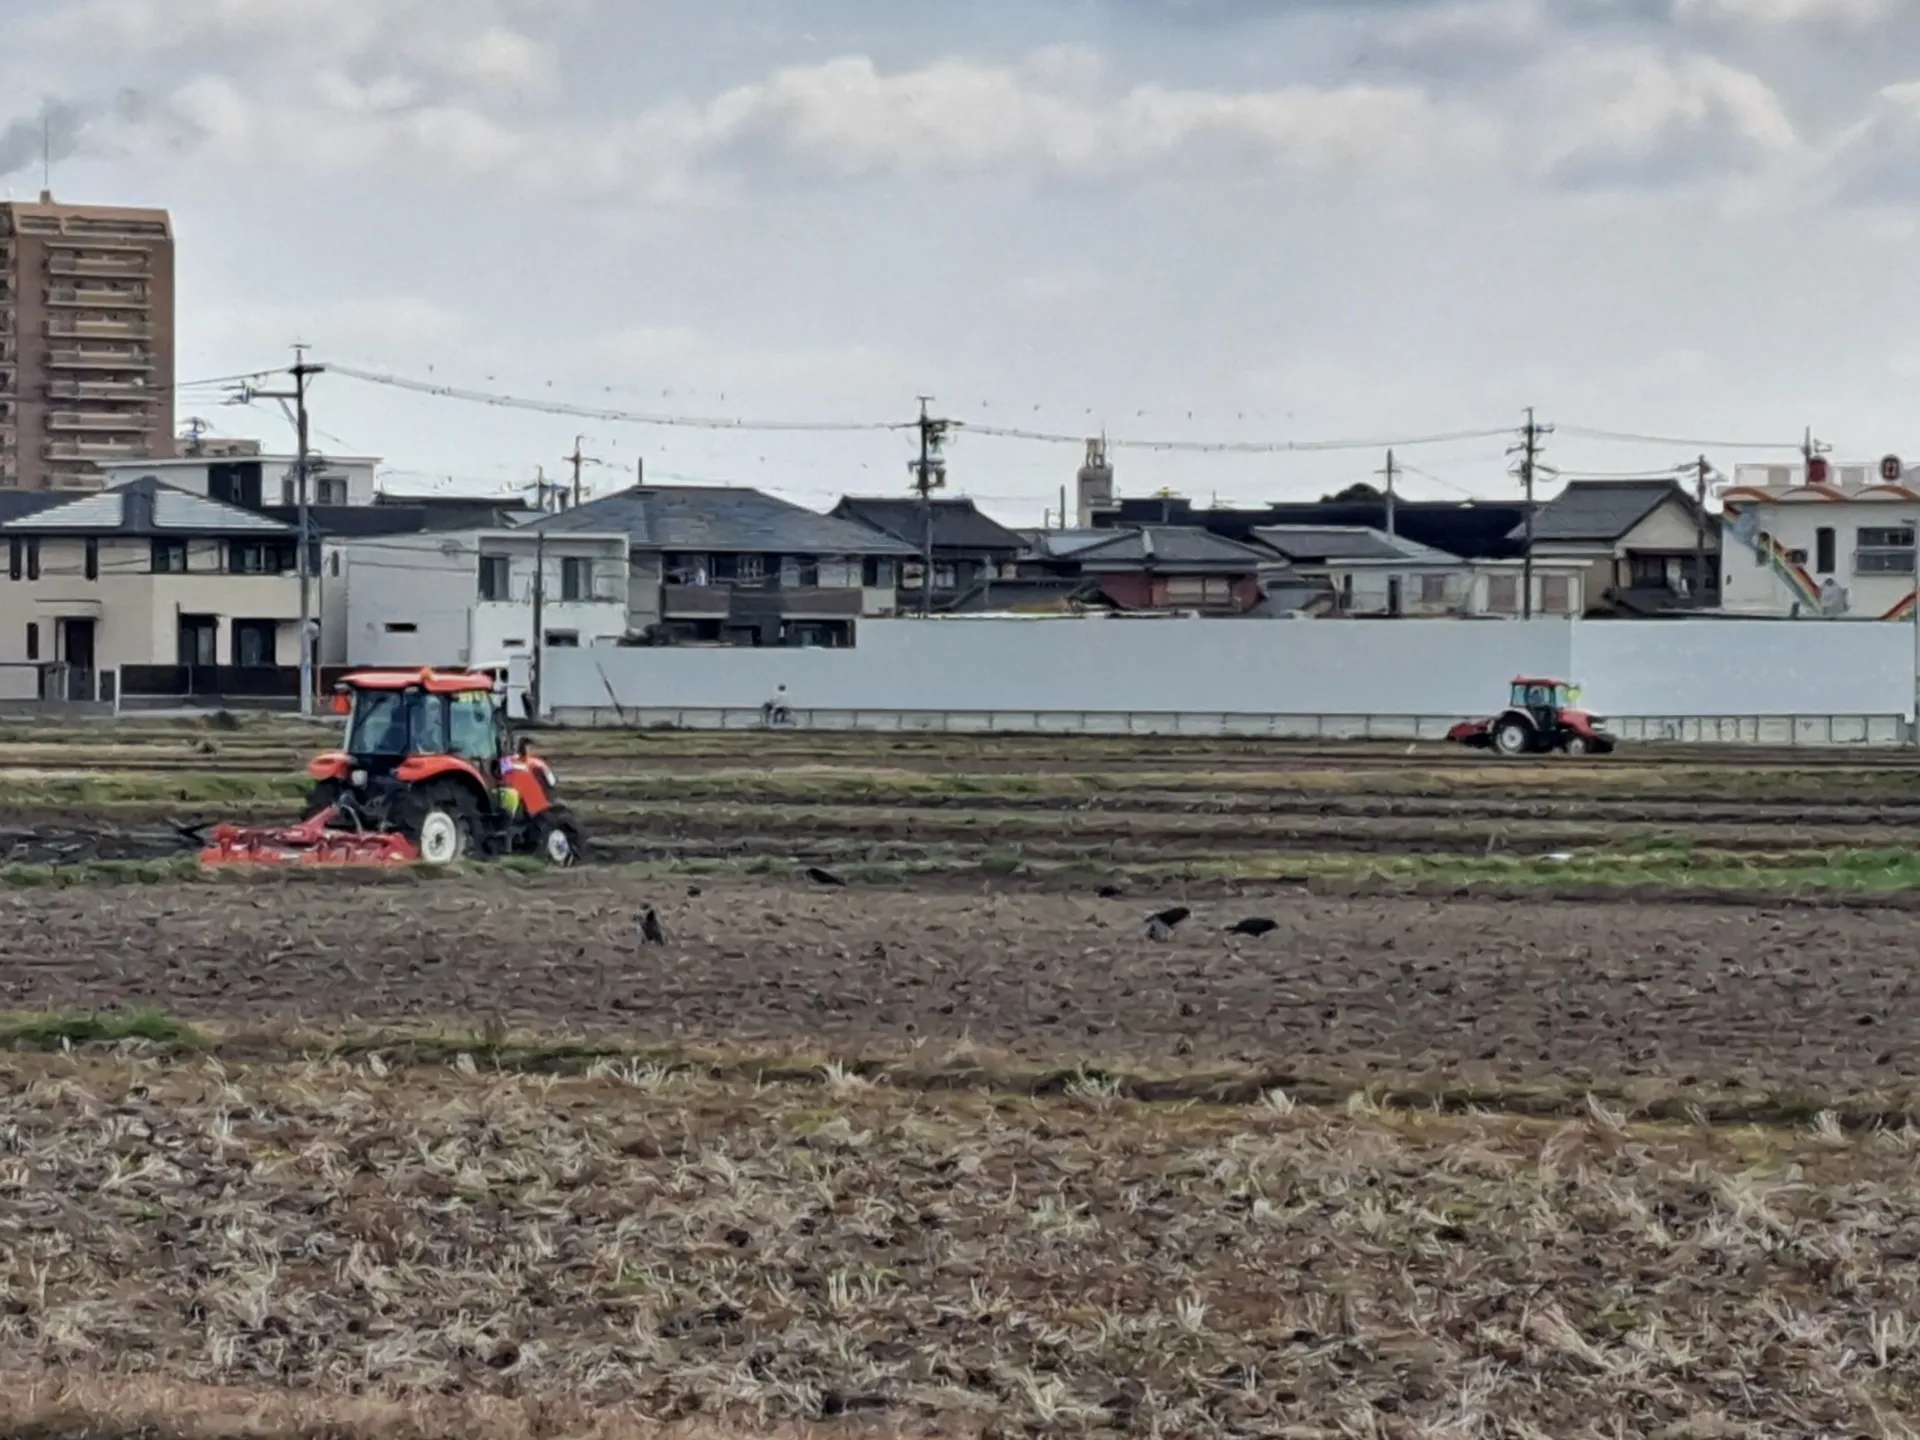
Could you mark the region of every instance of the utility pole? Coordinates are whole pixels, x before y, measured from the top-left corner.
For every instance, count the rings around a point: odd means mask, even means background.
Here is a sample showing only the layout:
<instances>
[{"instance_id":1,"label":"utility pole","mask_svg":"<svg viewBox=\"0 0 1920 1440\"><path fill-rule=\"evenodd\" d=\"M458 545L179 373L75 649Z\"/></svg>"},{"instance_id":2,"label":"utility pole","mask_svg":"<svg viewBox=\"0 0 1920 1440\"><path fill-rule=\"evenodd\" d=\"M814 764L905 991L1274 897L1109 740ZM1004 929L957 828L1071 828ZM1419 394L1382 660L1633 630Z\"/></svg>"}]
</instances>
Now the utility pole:
<instances>
[{"instance_id":1,"label":"utility pole","mask_svg":"<svg viewBox=\"0 0 1920 1440\"><path fill-rule=\"evenodd\" d=\"M1543 437L1553 431L1552 425L1541 425L1536 422L1534 407L1528 407L1519 445L1510 447L1508 453L1519 455L1518 474L1524 489L1524 541L1522 595L1522 619L1531 619L1533 612L1533 557L1535 514L1535 483L1537 474L1548 468L1539 464Z\"/></svg>"},{"instance_id":2,"label":"utility pole","mask_svg":"<svg viewBox=\"0 0 1920 1440\"><path fill-rule=\"evenodd\" d=\"M1695 561L1693 575L1693 609L1704 608L1706 597L1705 554L1705 527L1707 488L1712 468L1704 455L1699 455L1695 463L1696 533Z\"/></svg>"},{"instance_id":3,"label":"utility pole","mask_svg":"<svg viewBox=\"0 0 1920 1440\"><path fill-rule=\"evenodd\" d=\"M572 466L572 506L577 509L583 501L582 467L588 464L598 465L604 463L597 458L586 456L581 452L585 436L577 436L572 452L561 458Z\"/></svg>"},{"instance_id":4,"label":"utility pole","mask_svg":"<svg viewBox=\"0 0 1920 1440\"><path fill-rule=\"evenodd\" d=\"M537 723L541 716L542 692L544 664L545 530L544 520L535 522L536 544L532 596L532 654L529 675L528 717L530 721Z\"/></svg>"},{"instance_id":5,"label":"utility pole","mask_svg":"<svg viewBox=\"0 0 1920 1440\"><path fill-rule=\"evenodd\" d=\"M921 616L925 618L931 615L933 586L933 524L932 491L946 485L946 465L941 453L951 422L930 417L928 407L933 397L921 394L918 424L920 449L918 460L911 463L915 488L920 499L922 528L922 579Z\"/></svg>"},{"instance_id":6,"label":"utility pole","mask_svg":"<svg viewBox=\"0 0 1920 1440\"><path fill-rule=\"evenodd\" d=\"M298 512L298 551L300 670L300 715L309 717L314 713L313 634L312 604L311 527L309 507L309 483L310 459L307 391L309 379L325 372L326 366L308 363L306 356L307 346L295 344L295 363L288 371L295 383L291 391L263 391L242 385L233 403L249 403L256 398L291 401L295 407L296 449L295 477Z\"/></svg>"},{"instance_id":7,"label":"utility pole","mask_svg":"<svg viewBox=\"0 0 1920 1440\"><path fill-rule=\"evenodd\" d=\"M1385 510L1386 532L1390 537L1397 536L1397 527L1395 488L1396 469L1394 453L1390 448L1386 455L1385 469L1379 473L1385 477Z\"/></svg>"}]
</instances>

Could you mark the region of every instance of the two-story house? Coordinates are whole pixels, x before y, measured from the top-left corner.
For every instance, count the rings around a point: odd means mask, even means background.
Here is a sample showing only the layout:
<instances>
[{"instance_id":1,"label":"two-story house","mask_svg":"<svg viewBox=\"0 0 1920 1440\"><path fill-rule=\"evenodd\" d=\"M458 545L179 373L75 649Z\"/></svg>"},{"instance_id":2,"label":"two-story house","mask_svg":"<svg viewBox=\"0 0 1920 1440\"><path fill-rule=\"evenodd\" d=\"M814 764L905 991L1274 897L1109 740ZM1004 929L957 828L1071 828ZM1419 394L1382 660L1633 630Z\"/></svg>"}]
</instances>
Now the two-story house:
<instances>
[{"instance_id":1,"label":"two-story house","mask_svg":"<svg viewBox=\"0 0 1920 1440\"><path fill-rule=\"evenodd\" d=\"M1175 525L1143 525L1104 529L1082 529L1032 532L1030 547L1019 566L1023 580L1072 585L1076 602L1131 612L1175 610L1217 615L1252 614L1263 599L1263 574L1286 570L1285 562L1270 550L1229 539L1199 528Z\"/></svg>"},{"instance_id":2,"label":"two-story house","mask_svg":"<svg viewBox=\"0 0 1920 1440\"><path fill-rule=\"evenodd\" d=\"M847 496L830 513L835 517L862 525L910 546L917 553L899 566L897 606L904 613L912 613L926 604L933 612L992 607L994 582L1015 579L1017 558L1028 548L1025 538L980 512L971 497L933 498L925 506L916 498ZM923 566L929 542L932 554L931 585Z\"/></svg>"},{"instance_id":3,"label":"two-story house","mask_svg":"<svg viewBox=\"0 0 1920 1440\"><path fill-rule=\"evenodd\" d=\"M39 665L46 699L113 700L116 678L124 667L130 691L138 672L142 693L207 694L236 683L230 671L254 672L239 688L277 694L281 678L268 672L299 664L298 544L294 529L266 516L146 478L35 510L0 524L9 567L0 587L0 666Z\"/></svg>"},{"instance_id":4,"label":"two-story house","mask_svg":"<svg viewBox=\"0 0 1920 1440\"><path fill-rule=\"evenodd\" d=\"M750 488L647 485L618 492L526 526L556 539L571 534L620 534L628 541L627 632L630 639L647 643L824 646L851 645L859 617L895 614L899 565L919 553L913 547L864 525L810 510Z\"/></svg>"},{"instance_id":5,"label":"two-story house","mask_svg":"<svg viewBox=\"0 0 1920 1440\"><path fill-rule=\"evenodd\" d=\"M1532 552L1536 562L1573 560L1585 565L1585 609L1587 613L1641 614L1714 607L1719 603L1719 525L1678 482L1669 479L1570 481L1554 499L1535 510L1532 528ZM1527 532L1524 520L1511 533L1510 539L1523 545Z\"/></svg>"},{"instance_id":6,"label":"two-story house","mask_svg":"<svg viewBox=\"0 0 1920 1440\"><path fill-rule=\"evenodd\" d=\"M329 569L339 559L337 582L345 595L344 640L348 664L375 667L463 667L505 674L516 657L533 656L538 618L539 641L549 648L619 642L628 632L628 537L619 533L573 532L543 536L531 526L493 527L406 534L373 534L330 540Z\"/></svg>"},{"instance_id":7,"label":"two-story house","mask_svg":"<svg viewBox=\"0 0 1920 1440\"><path fill-rule=\"evenodd\" d=\"M1828 464L1825 475L1808 484L1804 464L1741 464L1723 493L1723 607L1728 613L1786 617L1911 618L1916 582L1916 531L1920 526L1920 470L1890 457L1878 462Z\"/></svg>"}]
</instances>

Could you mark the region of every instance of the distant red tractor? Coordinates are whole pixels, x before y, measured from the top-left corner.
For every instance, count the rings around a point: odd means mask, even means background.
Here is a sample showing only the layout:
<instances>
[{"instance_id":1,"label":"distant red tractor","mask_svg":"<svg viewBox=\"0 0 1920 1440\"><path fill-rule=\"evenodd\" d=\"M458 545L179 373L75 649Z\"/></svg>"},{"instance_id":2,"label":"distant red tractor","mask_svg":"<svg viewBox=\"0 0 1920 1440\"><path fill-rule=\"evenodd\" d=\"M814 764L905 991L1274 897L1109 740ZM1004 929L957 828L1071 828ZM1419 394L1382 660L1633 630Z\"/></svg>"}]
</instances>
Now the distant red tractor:
<instances>
[{"instance_id":1,"label":"distant red tractor","mask_svg":"<svg viewBox=\"0 0 1920 1440\"><path fill-rule=\"evenodd\" d=\"M1557 751L1572 755L1606 755L1614 750L1616 742L1600 718L1573 707L1568 683L1557 679L1520 677L1513 680L1508 707L1496 716L1461 722L1450 729L1447 740L1472 748L1491 749L1504 756Z\"/></svg>"}]
</instances>

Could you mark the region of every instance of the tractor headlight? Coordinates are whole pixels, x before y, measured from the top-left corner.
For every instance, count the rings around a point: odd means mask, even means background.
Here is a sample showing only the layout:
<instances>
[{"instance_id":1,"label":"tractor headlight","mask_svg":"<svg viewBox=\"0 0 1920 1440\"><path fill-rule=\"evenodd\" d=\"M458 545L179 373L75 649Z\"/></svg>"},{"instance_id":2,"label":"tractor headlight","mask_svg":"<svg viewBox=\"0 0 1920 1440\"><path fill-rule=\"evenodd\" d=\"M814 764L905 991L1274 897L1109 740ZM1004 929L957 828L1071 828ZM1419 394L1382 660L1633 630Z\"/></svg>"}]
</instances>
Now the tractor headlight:
<instances>
[{"instance_id":1,"label":"tractor headlight","mask_svg":"<svg viewBox=\"0 0 1920 1440\"><path fill-rule=\"evenodd\" d=\"M369 780L368 772L364 769L354 769L350 774L349 778L351 787L357 790L365 788Z\"/></svg>"}]
</instances>

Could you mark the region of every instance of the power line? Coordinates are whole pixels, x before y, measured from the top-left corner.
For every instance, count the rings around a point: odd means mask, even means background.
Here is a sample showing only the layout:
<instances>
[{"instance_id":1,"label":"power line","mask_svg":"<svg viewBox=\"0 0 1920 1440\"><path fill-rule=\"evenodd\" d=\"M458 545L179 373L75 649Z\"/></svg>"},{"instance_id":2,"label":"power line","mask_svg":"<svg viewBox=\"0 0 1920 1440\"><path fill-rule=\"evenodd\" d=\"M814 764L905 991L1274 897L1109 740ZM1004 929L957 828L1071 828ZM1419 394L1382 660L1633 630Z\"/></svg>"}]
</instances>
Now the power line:
<instances>
[{"instance_id":1,"label":"power line","mask_svg":"<svg viewBox=\"0 0 1920 1440\"><path fill-rule=\"evenodd\" d=\"M1670 445L1724 449L1769 450L1801 450L1801 441L1771 442L1718 440L1641 434L1562 425L1558 427L1558 432L1566 436L1596 441L1628 443Z\"/></svg>"},{"instance_id":2,"label":"power line","mask_svg":"<svg viewBox=\"0 0 1920 1440\"><path fill-rule=\"evenodd\" d=\"M1511 432L1497 429L1378 439L1352 439L1317 441L1192 441L1188 440L1107 438L1108 447L1163 452L1243 454L1311 453L1379 449L1441 444L1500 437ZM1045 443L1085 445L1086 436L1004 427L979 425L966 421L954 421L954 427L965 434Z\"/></svg>"},{"instance_id":3,"label":"power line","mask_svg":"<svg viewBox=\"0 0 1920 1440\"><path fill-rule=\"evenodd\" d=\"M437 384L389 374L330 366L328 373L368 383L426 395L503 408L629 424L728 431L767 432L881 432L913 429L913 423L782 420L752 420L735 418L661 414L592 407Z\"/></svg>"}]
</instances>

